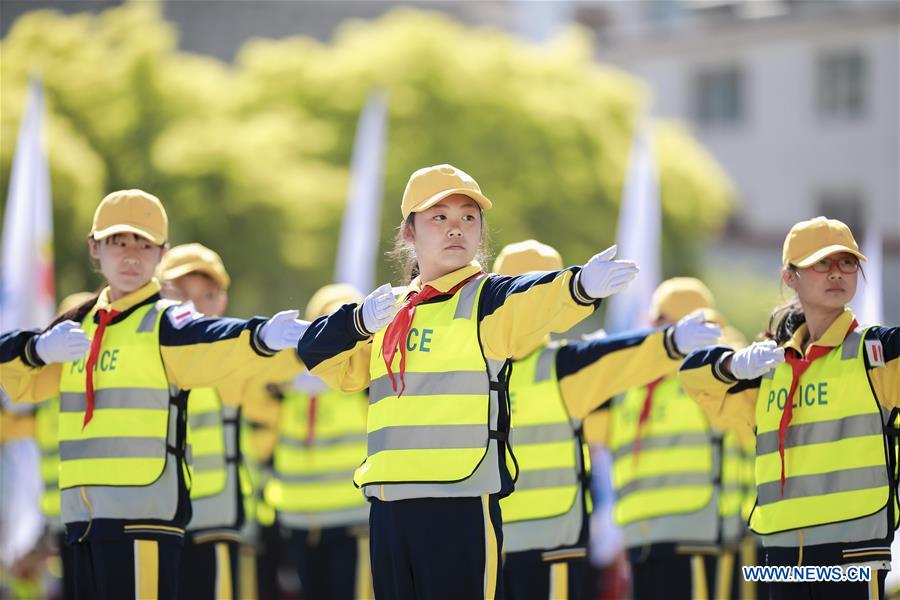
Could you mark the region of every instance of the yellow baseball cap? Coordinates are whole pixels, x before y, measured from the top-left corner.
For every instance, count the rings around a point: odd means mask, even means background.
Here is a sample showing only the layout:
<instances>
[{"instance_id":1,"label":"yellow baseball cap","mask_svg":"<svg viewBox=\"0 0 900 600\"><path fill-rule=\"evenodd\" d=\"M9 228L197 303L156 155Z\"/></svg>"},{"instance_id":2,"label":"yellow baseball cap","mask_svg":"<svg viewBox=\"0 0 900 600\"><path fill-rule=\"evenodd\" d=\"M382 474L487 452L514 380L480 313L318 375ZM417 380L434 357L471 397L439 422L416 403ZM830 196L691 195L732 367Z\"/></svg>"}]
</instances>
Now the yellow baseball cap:
<instances>
[{"instance_id":1,"label":"yellow baseball cap","mask_svg":"<svg viewBox=\"0 0 900 600\"><path fill-rule=\"evenodd\" d=\"M557 250L550 246L531 239L506 245L500 252L493 265L493 272L502 275L521 275L529 272L562 270L563 266L563 261Z\"/></svg>"},{"instance_id":2,"label":"yellow baseball cap","mask_svg":"<svg viewBox=\"0 0 900 600\"><path fill-rule=\"evenodd\" d=\"M783 266L793 265L800 268L805 268L832 254L843 252L851 253L861 260L868 260L861 252L848 226L841 221L820 216L813 219L799 222L792 227L785 240L783 248Z\"/></svg>"},{"instance_id":3,"label":"yellow baseball cap","mask_svg":"<svg viewBox=\"0 0 900 600\"><path fill-rule=\"evenodd\" d=\"M705 284L698 279L691 277L677 277L666 280L660 284L651 297L650 315L652 319L664 318L669 321L674 322L691 313L701 309L709 309L714 307L714 299L710 291Z\"/></svg>"},{"instance_id":4,"label":"yellow baseball cap","mask_svg":"<svg viewBox=\"0 0 900 600\"><path fill-rule=\"evenodd\" d=\"M480 187L472 177L463 171L448 164L442 164L417 170L411 175L404 192L401 207L402 216L405 220L411 213L424 211L449 196L456 194L462 194L470 197L484 210L491 208L492 202L482 194Z\"/></svg>"},{"instance_id":5,"label":"yellow baseball cap","mask_svg":"<svg viewBox=\"0 0 900 600\"><path fill-rule=\"evenodd\" d=\"M137 189L115 191L105 197L95 211L92 228L90 234L95 240L101 240L116 234L125 233L133 233L149 240L157 245L165 245L168 235L168 220L165 210L157 197Z\"/></svg>"},{"instance_id":6,"label":"yellow baseball cap","mask_svg":"<svg viewBox=\"0 0 900 600\"><path fill-rule=\"evenodd\" d=\"M158 270L160 280L165 281L170 281L191 273L201 273L210 277L223 290L227 290L230 285L230 278L218 253L199 243L191 243L173 247L163 256Z\"/></svg>"},{"instance_id":7,"label":"yellow baseball cap","mask_svg":"<svg viewBox=\"0 0 900 600\"><path fill-rule=\"evenodd\" d=\"M345 304L355 303L359 304L364 300L363 295L353 286L349 284L331 284L323 287L315 292L307 305L305 315L307 320L311 321L321 316L332 313L341 306Z\"/></svg>"}]
</instances>

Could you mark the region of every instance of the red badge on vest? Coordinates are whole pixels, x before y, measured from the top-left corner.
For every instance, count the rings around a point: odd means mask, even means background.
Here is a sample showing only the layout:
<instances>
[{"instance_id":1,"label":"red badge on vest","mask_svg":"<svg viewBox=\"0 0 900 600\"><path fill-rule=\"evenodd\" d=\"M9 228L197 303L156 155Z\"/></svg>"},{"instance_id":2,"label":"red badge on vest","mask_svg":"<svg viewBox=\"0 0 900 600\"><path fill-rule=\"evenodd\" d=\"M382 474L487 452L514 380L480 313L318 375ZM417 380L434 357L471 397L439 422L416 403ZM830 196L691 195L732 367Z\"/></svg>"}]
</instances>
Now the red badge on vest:
<instances>
[{"instance_id":1,"label":"red badge on vest","mask_svg":"<svg viewBox=\"0 0 900 600\"><path fill-rule=\"evenodd\" d=\"M869 365L872 367L885 367L885 360L883 347L881 340L865 340L865 347Z\"/></svg>"}]
</instances>

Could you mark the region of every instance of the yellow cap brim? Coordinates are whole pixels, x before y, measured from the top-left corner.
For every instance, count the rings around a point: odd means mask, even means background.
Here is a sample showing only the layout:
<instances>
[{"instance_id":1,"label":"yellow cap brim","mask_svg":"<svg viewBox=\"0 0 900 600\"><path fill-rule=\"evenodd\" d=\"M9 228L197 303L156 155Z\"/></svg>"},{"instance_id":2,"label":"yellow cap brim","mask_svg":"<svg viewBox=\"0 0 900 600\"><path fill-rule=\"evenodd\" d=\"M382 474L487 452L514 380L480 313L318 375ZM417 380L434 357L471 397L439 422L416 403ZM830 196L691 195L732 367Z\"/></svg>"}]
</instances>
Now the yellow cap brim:
<instances>
[{"instance_id":1,"label":"yellow cap brim","mask_svg":"<svg viewBox=\"0 0 900 600\"><path fill-rule=\"evenodd\" d=\"M433 206L446 198L455 194L459 194L467 196L473 200L480 206L483 211L492 208L492 202L482 194L465 188L457 188L442 191L429 198L409 211L409 213L421 212ZM405 219L409 214L404 214Z\"/></svg>"},{"instance_id":2,"label":"yellow cap brim","mask_svg":"<svg viewBox=\"0 0 900 600\"><path fill-rule=\"evenodd\" d=\"M161 247L166 241L165 239L140 227L124 224L117 224L101 230L92 232L91 235L96 240L101 240L117 234L128 233L132 233L148 240Z\"/></svg>"},{"instance_id":3,"label":"yellow cap brim","mask_svg":"<svg viewBox=\"0 0 900 600\"><path fill-rule=\"evenodd\" d=\"M201 273L210 277L216 282L218 286L224 290L228 288L230 284L230 280L223 278L222 274L218 272L202 261L193 261L188 263L178 265L167 269L160 273L160 278L165 281L171 281L180 277L193 273Z\"/></svg>"},{"instance_id":4,"label":"yellow cap brim","mask_svg":"<svg viewBox=\"0 0 900 600\"><path fill-rule=\"evenodd\" d=\"M837 244L825 247L818 250L800 260L791 263L800 268L806 268L811 266L820 260L836 253L845 252L852 254L861 260L868 260L863 254L858 251L843 245Z\"/></svg>"}]
</instances>

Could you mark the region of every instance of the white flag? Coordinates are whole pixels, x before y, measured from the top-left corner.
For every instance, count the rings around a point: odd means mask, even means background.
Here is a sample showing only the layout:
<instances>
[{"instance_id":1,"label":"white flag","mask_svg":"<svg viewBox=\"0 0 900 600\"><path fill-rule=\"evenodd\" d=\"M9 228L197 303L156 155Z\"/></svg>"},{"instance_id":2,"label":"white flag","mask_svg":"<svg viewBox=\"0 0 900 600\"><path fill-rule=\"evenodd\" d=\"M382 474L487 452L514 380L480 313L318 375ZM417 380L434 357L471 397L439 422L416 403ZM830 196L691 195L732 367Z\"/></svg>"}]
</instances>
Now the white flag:
<instances>
[{"instance_id":1,"label":"white flag","mask_svg":"<svg viewBox=\"0 0 900 600\"><path fill-rule=\"evenodd\" d=\"M44 328L55 314L54 276L52 244L52 216L49 173L43 145L43 90L39 81L31 81L27 106L21 123L13 161L3 226L2 265L0 272L0 331L22 328ZM34 440L28 439L5 443L0 451L0 563L8 566L31 550L43 531L43 518L38 507L43 486L39 474L39 452ZM3 410L13 410L14 406L6 405Z\"/></svg>"},{"instance_id":2,"label":"white flag","mask_svg":"<svg viewBox=\"0 0 900 600\"><path fill-rule=\"evenodd\" d=\"M382 91L371 94L360 116L354 142L350 188L348 200L343 218L335 271L334 282L351 284L364 294L372 290L374 286L375 269L378 252L384 175L383 171L387 121L387 97Z\"/></svg>"},{"instance_id":3,"label":"white flag","mask_svg":"<svg viewBox=\"0 0 900 600\"><path fill-rule=\"evenodd\" d=\"M877 223L870 220L865 228L861 251L868 259L862 263L866 278L859 277L857 291L851 306L857 318L862 325L879 325L883 323L882 289L883 275L883 264L882 237Z\"/></svg>"},{"instance_id":4,"label":"white flag","mask_svg":"<svg viewBox=\"0 0 900 600\"><path fill-rule=\"evenodd\" d=\"M611 334L645 326L651 295L660 282L661 272L661 212L657 170L653 148L652 133L652 123L647 122L637 128L631 152L620 208L616 239L618 247L617 258L636 261L641 270L638 277L622 292L610 297L606 318L606 328Z\"/></svg>"},{"instance_id":5,"label":"white flag","mask_svg":"<svg viewBox=\"0 0 900 600\"><path fill-rule=\"evenodd\" d=\"M49 172L43 146L43 91L40 83L34 80L30 86L27 108L20 126L12 167L3 227L2 264L0 271L0 331L22 328L44 328L55 315L55 299L52 236L52 215Z\"/></svg>"}]
</instances>

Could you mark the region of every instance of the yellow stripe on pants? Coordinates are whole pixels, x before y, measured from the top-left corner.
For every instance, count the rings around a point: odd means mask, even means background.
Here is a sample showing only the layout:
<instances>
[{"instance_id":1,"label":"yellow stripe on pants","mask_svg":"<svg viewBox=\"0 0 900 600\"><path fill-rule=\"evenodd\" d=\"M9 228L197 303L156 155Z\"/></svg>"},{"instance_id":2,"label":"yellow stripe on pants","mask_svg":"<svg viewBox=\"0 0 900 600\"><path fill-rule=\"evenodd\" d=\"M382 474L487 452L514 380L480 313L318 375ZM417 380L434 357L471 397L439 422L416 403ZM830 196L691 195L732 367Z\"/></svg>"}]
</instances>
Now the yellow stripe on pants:
<instances>
[{"instance_id":1,"label":"yellow stripe on pants","mask_svg":"<svg viewBox=\"0 0 900 600\"><path fill-rule=\"evenodd\" d=\"M372 583L370 559L369 546L369 539L365 536L359 536L357 539L357 556L356 591L355 598L367 600L374 598Z\"/></svg>"},{"instance_id":2,"label":"yellow stripe on pants","mask_svg":"<svg viewBox=\"0 0 900 600\"><path fill-rule=\"evenodd\" d=\"M239 580L241 591L240 597L244 600L257 600L258 595L257 590L256 561L256 556L255 549L249 545L242 545L240 549L239 561L240 565L239 571L240 575Z\"/></svg>"},{"instance_id":3,"label":"yellow stripe on pants","mask_svg":"<svg viewBox=\"0 0 900 600\"><path fill-rule=\"evenodd\" d=\"M141 600L157 600L159 596L158 589L159 566L158 547L158 542L150 540L134 540L134 564L135 598Z\"/></svg>"},{"instance_id":4,"label":"yellow stripe on pants","mask_svg":"<svg viewBox=\"0 0 900 600\"><path fill-rule=\"evenodd\" d=\"M691 555L691 561L692 583L692 598L695 600L708 600L709 596L707 585L704 558L702 555Z\"/></svg>"},{"instance_id":5,"label":"yellow stripe on pants","mask_svg":"<svg viewBox=\"0 0 900 600\"><path fill-rule=\"evenodd\" d=\"M489 600L495 598L497 583L498 572L497 555L498 551L496 534L492 523L490 514L489 495L481 495L483 511L485 546L484 599Z\"/></svg>"},{"instance_id":6,"label":"yellow stripe on pants","mask_svg":"<svg viewBox=\"0 0 900 600\"><path fill-rule=\"evenodd\" d=\"M733 551L724 551L719 558L717 567L716 584L716 598L729 598L732 584L732 575L734 567L734 555Z\"/></svg>"},{"instance_id":7,"label":"yellow stripe on pants","mask_svg":"<svg viewBox=\"0 0 900 600\"><path fill-rule=\"evenodd\" d=\"M550 580L550 600L565 600L569 598L568 583L569 576L568 571L568 563L564 562L551 563Z\"/></svg>"},{"instance_id":8,"label":"yellow stripe on pants","mask_svg":"<svg viewBox=\"0 0 900 600\"><path fill-rule=\"evenodd\" d=\"M231 566L229 551L227 543L221 542L215 543L216 567L216 575L215 596L217 600L233 600L233 596Z\"/></svg>"},{"instance_id":9,"label":"yellow stripe on pants","mask_svg":"<svg viewBox=\"0 0 900 600\"><path fill-rule=\"evenodd\" d=\"M742 542L740 548L741 559L740 560L742 566L753 566L757 564L757 552L756 541L753 536L748 536ZM755 582L744 579L742 574L741 579L741 598L755 599L757 594Z\"/></svg>"}]
</instances>

